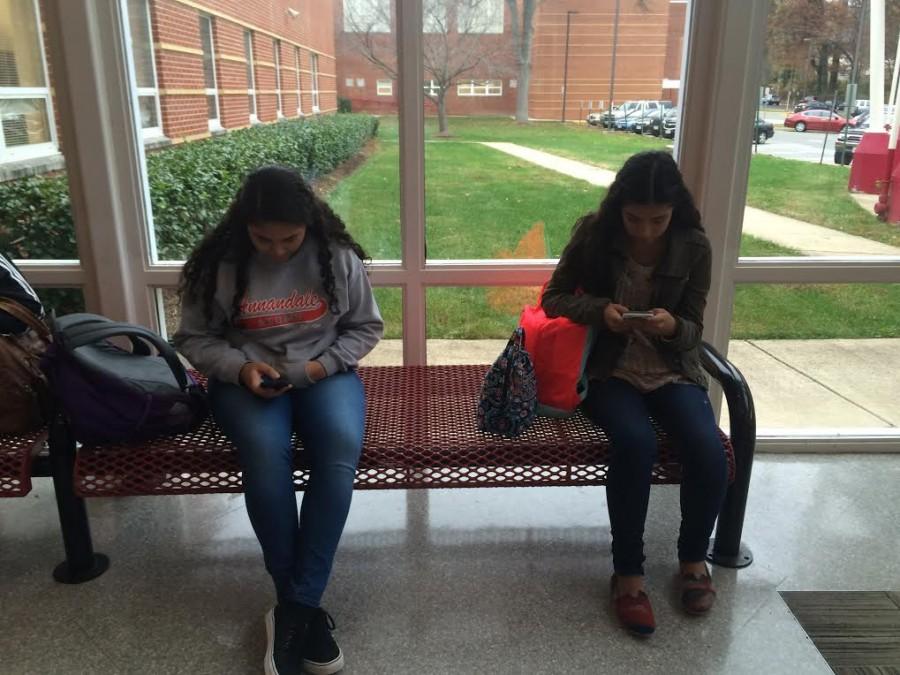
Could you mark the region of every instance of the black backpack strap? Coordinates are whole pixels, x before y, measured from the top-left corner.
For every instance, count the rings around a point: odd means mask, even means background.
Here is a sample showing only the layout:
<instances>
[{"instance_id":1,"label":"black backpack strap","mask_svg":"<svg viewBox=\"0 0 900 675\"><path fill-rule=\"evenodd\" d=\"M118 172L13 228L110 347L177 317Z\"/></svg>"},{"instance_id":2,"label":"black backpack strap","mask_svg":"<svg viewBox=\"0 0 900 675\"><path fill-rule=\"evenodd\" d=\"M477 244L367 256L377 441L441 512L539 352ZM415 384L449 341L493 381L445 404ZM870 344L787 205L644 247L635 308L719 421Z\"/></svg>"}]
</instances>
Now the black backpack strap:
<instances>
[{"instance_id":1,"label":"black backpack strap","mask_svg":"<svg viewBox=\"0 0 900 675\"><path fill-rule=\"evenodd\" d=\"M55 319L54 327L55 332L62 333L67 341L78 340L81 335L91 333L100 327L113 325L117 323L103 316L89 313L78 313ZM133 353L137 355L148 356L153 352L145 342L135 336L125 335L131 342Z\"/></svg>"},{"instance_id":2,"label":"black backpack strap","mask_svg":"<svg viewBox=\"0 0 900 675\"><path fill-rule=\"evenodd\" d=\"M61 333L65 347L71 351L83 346L90 345L111 337L126 337L134 343L137 340L146 342L156 349L169 366L180 388L185 392L189 386L187 374L174 349L159 335L143 327L131 324L112 322L98 322L89 330L86 326L70 335L68 328L62 330Z\"/></svg>"}]
</instances>

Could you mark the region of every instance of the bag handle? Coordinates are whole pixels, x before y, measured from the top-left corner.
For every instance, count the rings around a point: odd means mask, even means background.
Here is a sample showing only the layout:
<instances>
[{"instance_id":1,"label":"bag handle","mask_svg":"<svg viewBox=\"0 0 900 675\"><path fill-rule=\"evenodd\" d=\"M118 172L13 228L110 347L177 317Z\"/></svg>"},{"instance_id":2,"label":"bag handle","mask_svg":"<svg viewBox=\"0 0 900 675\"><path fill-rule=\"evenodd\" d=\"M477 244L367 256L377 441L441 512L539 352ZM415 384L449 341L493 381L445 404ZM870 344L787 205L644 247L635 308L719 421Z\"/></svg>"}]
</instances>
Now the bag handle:
<instances>
[{"instance_id":1,"label":"bag handle","mask_svg":"<svg viewBox=\"0 0 900 675\"><path fill-rule=\"evenodd\" d=\"M68 341L78 340L81 335L93 331L102 326L108 326L114 323L112 320L100 315L85 313L66 316L67 324L62 329L57 325L57 330L63 333ZM124 336L129 338L132 346L132 350L134 354L145 356L149 356L152 352L146 343L134 336Z\"/></svg>"},{"instance_id":2,"label":"bag handle","mask_svg":"<svg viewBox=\"0 0 900 675\"><path fill-rule=\"evenodd\" d=\"M0 298L0 310L4 311L35 331L45 342L51 341L51 334L46 324L42 321L29 310L16 301L6 298Z\"/></svg>"},{"instance_id":3,"label":"bag handle","mask_svg":"<svg viewBox=\"0 0 900 675\"><path fill-rule=\"evenodd\" d=\"M98 322L94 328L77 331L75 335L68 335L63 331L63 338L65 347L73 351L79 347L89 345L111 337L125 337L133 340L137 338L153 346L159 353L169 366L181 389L186 392L190 385L185 370L173 348L157 334L143 327L125 323L112 322L106 323Z\"/></svg>"}]
</instances>

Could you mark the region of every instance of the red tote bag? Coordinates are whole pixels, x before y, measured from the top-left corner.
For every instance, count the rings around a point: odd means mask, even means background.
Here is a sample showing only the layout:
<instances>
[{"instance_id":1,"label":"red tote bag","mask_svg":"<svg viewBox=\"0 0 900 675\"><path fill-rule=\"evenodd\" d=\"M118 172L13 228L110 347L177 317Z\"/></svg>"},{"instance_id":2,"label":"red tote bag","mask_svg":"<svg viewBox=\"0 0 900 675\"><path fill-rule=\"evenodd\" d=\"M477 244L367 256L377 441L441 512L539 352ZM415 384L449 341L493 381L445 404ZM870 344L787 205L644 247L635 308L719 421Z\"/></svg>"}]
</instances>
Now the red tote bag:
<instances>
[{"instance_id":1,"label":"red tote bag","mask_svg":"<svg viewBox=\"0 0 900 675\"><path fill-rule=\"evenodd\" d=\"M588 326L576 323L565 317L548 318L540 304L534 306L526 306L521 315L519 325L525 329L525 347L533 360L537 386L537 414L564 417L574 413L587 394L586 363L594 342L594 329Z\"/></svg>"}]
</instances>

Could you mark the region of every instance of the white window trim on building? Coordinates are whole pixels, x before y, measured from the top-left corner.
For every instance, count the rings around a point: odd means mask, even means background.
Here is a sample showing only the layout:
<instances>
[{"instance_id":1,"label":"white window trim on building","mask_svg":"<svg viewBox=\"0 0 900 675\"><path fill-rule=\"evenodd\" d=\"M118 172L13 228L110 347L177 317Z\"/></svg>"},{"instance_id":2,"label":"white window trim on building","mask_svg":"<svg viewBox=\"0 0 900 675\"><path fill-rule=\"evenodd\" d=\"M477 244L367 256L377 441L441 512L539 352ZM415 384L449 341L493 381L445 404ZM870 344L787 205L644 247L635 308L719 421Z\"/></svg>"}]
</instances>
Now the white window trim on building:
<instances>
[{"instance_id":1,"label":"white window trim on building","mask_svg":"<svg viewBox=\"0 0 900 675\"><path fill-rule=\"evenodd\" d=\"M435 80L432 79L427 81L423 84L423 91L426 96L430 96L437 97L440 91L440 88L438 84Z\"/></svg>"},{"instance_id":2,"label":"white window trim on building","mask_svg":"<svg viewBox=\"0 0 900 675\"><path fill-rule=\"evenodd\" d=\"M0 101L22 99L41 99L45 101L50 137L49 142L10 147L6 147L4 135L0 129L0 163L14 162L45 157L57 154L59 150L52 96L50 95L49 76L43 34L43 30L37 29L42 70L45 86L41 87L0 87ZM42 22L38 0L32 0L34 9L34 16L39 29Z\"/></svg>"},{"instance_id":3,"label":"white window trim on building","mask_svg":"<svg viewBox=\"0 0 900 675\"><path fill-rule=\"evenodd\" d=\"M163 138L162 117L160 99L158 91L158 79L155 58L155 50L152 32L152 23L149 4L147 0L142 1L143 10L146 14L147 25L150 32L150 40L148 41L150 52L150 58L154 87L140 87L136 88L138 98L153 96L156 112L156 117L158 125L154 127L141 128L143 137L147 140Z\"/></svg>"},{"instance_id":4,"label":"white window trim on building","mask_svg":"<svg viewBox=\"0 0 900 675\"><path fill-rule=\"evenodd\" d=\"M312 79L312 88L311 92L312 96L312 110L314 114L320 112L319 86L318 73L319 75L318 62L318 54L312 53L310 56Z\"/></svg>"},{"instance_id":5,"label":"white window trim on building","mask_svg":"<svg viewBox=\"0 0 900 675\"><path fill-rule=\"evenodd\" d=\"M281 41L277 39L273 39L272 43L273 47L273 58L275 74L276 108L276 115L278 119L284 118L283 106L281 68Z\"/></svg>"},{"instance_id":6,"label":"white window trim on building","mask_svg":"<svg viewBox=\"0 0 900 675\"><path fill-rule=\"evenodd\" d=\"M461 97L478 97L503 96L503 84L501 79L491 79L489 80L475 80L461 81L457 83L457 95Z\"/></svg>"},{"instance_id":7,"label":"white window trim on building","mask_svg":"<svg viewBox=\"0 0 900 675\"><path fill-rule=\"evenodd\" d=\"M201 30L208 30L213 80L214 88L204 88L206 97L213 96L215 100L216 116L208 118L208 127L210 131L217 131L223 129L221 122L221 107L218 95L215 48L214 32L213 27L213 19L210 15L200 14L200 20ZM202 35L201 36L201 45L203 44Z\"/></svg>"},{"instance_id":8,"label":"white window trim on building","mask_svg":"<svg viewBox=\"0 0 900 675\"><path fill-rule=\"evenodd\" d=\"M259 123L258 110L258 101L256 91L255 60L253 51L254 43L254 34L252 30L245 29L243 34L245 57L247 64L248 86L248 102L252 102L249 112L249 118L251 123Z\"/></svg>"},{"instance_id":9,"label":"white window trim on building","mask_svg":"<svg viewBox=\"0 0 900 675\"><path fill-rule=\"evenodd\" d=\"M303 116L302 105L302 90L301 67L301 57L300 48L295 46L294 49L295 71L296 79L297 101L297 116Z\"/></svg>"},{"instance_id":10,"label":"white window trim on building","mask_svg":"<svg viewBox=\"0 0 900 675\"><path fill-rule=\"evenodd\" d=\"M159 297L156 289L177 285L182 263L156 261L152 254L152 215L145 208L140 142L127 137L134 126L127 80L123 78L121 35L114 3L48 2L48 31L52 31L53 61L61 63L57 88L62 91L59 105L64 132L96 140L89 149L76 143L66 161L81 176L91 176L93 180L72 182L73 201L86 208L73 209L81 261L23 261L21 267L29 281L40 286L84 286L88 310L158 328L163 325L159 308L147 299ZM768 7L766 0L723 0L691 4L680 124L675 153L704 218L716 257L703 337L727 355L735 283L900 283L900 257L869 260L862 258L742 258L735 265L741 233L741 216L746 198L750 145L741 139L749 136L752 119L743 113L758 99L758 75ZM399 100L402 261L377 261L370 266L372 284L403 289L403 362L412 365L426 363L426 289L437 286L541 286L553 271L557 260L428 260L425 255L424 118L422 79L421 5L415 1L398 4L398 39L405 41L398 74L404 96ZM831 438L804 436L759 438L756 450L806 450L812 438L817 452L899 452L900 437L886 432L878 437L847 433ZM90 38L97 41L90 50L82 48ZM710 125L709 109L718 111Z\"/></svg>"},{"instance_id":11,"label":"white window trim on building","mask_svg":"<svg viewBox=\"0 0 900 675\"><path fill-rule=\"evenodd\" d=\"M393 80L389 79L378 79L376 83L376 96L393 96Z\"/></svg>"}]
</instances>

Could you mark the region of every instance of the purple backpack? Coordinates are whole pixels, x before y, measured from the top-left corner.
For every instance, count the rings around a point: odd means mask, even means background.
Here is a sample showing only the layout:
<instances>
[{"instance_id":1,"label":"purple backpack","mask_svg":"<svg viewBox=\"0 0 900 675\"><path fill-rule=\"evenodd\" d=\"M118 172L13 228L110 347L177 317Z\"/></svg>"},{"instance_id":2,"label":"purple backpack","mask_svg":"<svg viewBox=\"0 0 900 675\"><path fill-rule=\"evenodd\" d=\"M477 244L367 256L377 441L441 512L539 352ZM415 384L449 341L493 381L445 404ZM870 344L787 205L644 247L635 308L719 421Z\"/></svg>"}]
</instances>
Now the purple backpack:
<instances>
[{"instance_id":1,"label":"purple backpack","mask_svg":"<svg viewBox=\"0 0 900 675\"><path fill-rule=\"evenodd\" d=\"M204 390L186 371L174 350L157 334L141 326L114 322L104 317L91 314L72 314L53 320L53 341L42 359L42 367L48 378L53 398L67 419L76 440L91 444L139 441L160 435L185 432L195 428L205 419L208 410ZM131 344L131 350L121 348L108 340L113 337L126 338Z\"/></svg>"}]
</instances>

